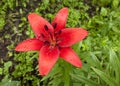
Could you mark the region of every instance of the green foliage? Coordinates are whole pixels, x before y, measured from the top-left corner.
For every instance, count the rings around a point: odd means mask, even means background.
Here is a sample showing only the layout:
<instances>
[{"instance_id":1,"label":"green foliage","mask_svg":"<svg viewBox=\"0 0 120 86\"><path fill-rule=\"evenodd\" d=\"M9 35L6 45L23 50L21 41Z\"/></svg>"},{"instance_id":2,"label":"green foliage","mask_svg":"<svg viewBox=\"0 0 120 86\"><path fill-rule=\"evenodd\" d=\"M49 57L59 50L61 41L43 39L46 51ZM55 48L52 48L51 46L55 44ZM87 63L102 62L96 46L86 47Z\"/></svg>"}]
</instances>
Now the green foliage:
<instances>
[{"instance_id":1,"label":"green foliage","mask_svg":"<svg viewBox=\"0 0 120 86\"><path fill-rule=\"evenodd\" d=\"M110 53L109 60L111 68L112 68L111 71L112 75L111 73L112 76L115 72L115 79L118 86L120 82L120 76L119 78L120 74L118 71L120 71L120 64L119 66L120 62L120 59L119 58L113 50L112 48L109 53Z\"/></svg>"},{"instance_id":2,"label":"green foliage","mask_svg":"<svg viewBox=\"0 0 120 86\"><path fill-rule=\"evenodd\" d=\"M111 4L113 0L101 0L95 1L97 0L92 0L93 4L98 4L96 5L103 7L101 6L106 6Z\"/></svg>"},{"instance_id":3,"label":"green foliage","mask_svg":"<svg viewBox=\"0 0 120 86\"><path fill-rule=\"evenodd\" d=\"M112 6L113 8L117 8L120 3L120 1L118 0L113 0L112 2Z\"/></svg>"},{"instance_id":4,"label":"green foliage","mask_svg":"<svg viewBox=\"0 0 120 86\"><path fill-rule=\"evenodd\" d=\"M0 76L2 74L2 70L4 69L0 68Z\"/></svg>"},{"instance_id":5,"label":"green foliage","mask_svg":"<svg viewBox=\"0 0 120 86\"><path fill-rule=\"evenodd\" d=\"M89 86L101 86L99 84L93 81L88 78L85 77L78 74L77 75L73 74L70 75L73 77L73 81L74 79L77 83L75 84L78 85L82 82ZM74 81L74 83L75 83L75 82Z\"/></svg>"},{"instance_id":6,"label":"green foliage","mask_svg":"<svg viewBox=\"0 0 120 86\"><path fill-rule=\"evenodd\" d=\"M0 21L1 19L0 26L0 30L2 30L5 22L4 19L5 18L0 15Z\"/></svg>"},{"instance_id":7,"label":"green foliage","mask_svg":"<svg viewBox=\"0 0 120 86\"><path fill-rule=\"evenodd\" d=\"M118 86L115 81L115 80L110 77L110 76L103 72L95 68L92 69L102 78L100 79L102 79L110 86L115 86L113 85L117 86L116 85Z\"/></svg>"},{"instance_id":8,"label":"green foliage","mask_svg":"<svg viewBox=\"0 0 120 86\"><path fill-rule=\"evenodd\" d=\"M37 66L36 62L37 64L37 59L38 55L37 54L33 54L33 52L30 52L26 53L18 54L14 57L17 57L14 59L20 63L15 66L15 71L11 74L15 77L13 78L18 78L22 77L23 78L21 86L22 85L25 83L27 83L29 86L29 80L33 86L39 86L40 82L40 76L38 74L37 68L36 64ZM37 75L34 75L35 74Z\"/></svg>"},{"instance_id":9,"label":"green foliage","mask_svg":"<svg viewBox=\"0 0 120 86\"><path fill-rule=\"evenodd\" d=\"M56 86L110 86L119 86L120 84L120 28L120 0L43 0L39 1L35 0L3 0L1 1L0 2L0 32L3 31L3 35L0 39L1 40L2 39L3 43L5 43L7 50L7 55L6 55L9 60L10 61L5 61L0 59L0 75L1 79L0 86ZM80 27L84 28L89 31L89 33L88 37L84 40L72 46L72 47L77 54L78 54L81 59L83 63L83 67L81 69L74 67L73 66L62 59L59 59L55 65L50 73L46 76L40 76L38 72L38 61L37 63L38 56L38 52L22 52L18 53L14 52L15 45L17 44L24 39L34 37L34 34L27 20L27 15L32 12L38 13L39 14L50 22L52 22L53 19L58 10L62 8L63 7L68 7L69 9L69 14L66 27ZM12 72L10 71L11 67L13 67ZM93 13L92 17L90 15ZM35 3L33 2L36 1Z\"/></svg>"},{"instance_id":10,"label":"green foliage","mask_svg":"<svg viewBox=\"0 0 120 86\"><path fill-rule=\"evenodd\" d=\"M9 79L8 79L7 75L2 81L1 83L0 81L0 86L20 86L20 82L18 81L12 81Z\"/></svg>"},{"instance_id":11,"label":"green foliage","mask_svg":"<svg viewBox=\"0 0 120 86\"><path fill-rule=\"evenodd\" d=\"M120 76L119 78L120 74L119 72L120 70L120 64L119 66L120 62L120 61L116 54L113 50L114 49L110 49L109 56L109 63L106 69L106 71L102 71L96 68L92 67L92 68L95 72L95 73L99 75L101 79L102 79L110 86L115 86L113 85L118 86L119 86L120 80Z\"/></svg>"},{"instance_id":12,"label":"green foliage","mask_svg":"<svg viewBox=\"0 0 120 86\"><path fill-rule=\"evenodd\" d=\"M5 14L2 3L0 3L0 32L2 30L5 23L5 19L3 18L5 18Z\"/></svg>"},{"instance_id":13,"label":"green foliage","mask_svg":"<svg viewBox=\"0 0 120 86\"><path fill-rule=\"evenodd\" d=\"M3 70L5 74L9 74L9 67L12 66L12 62L11 61L7 61L9 62L4 63L4 67Z\"/></svg>"}]
</instances>

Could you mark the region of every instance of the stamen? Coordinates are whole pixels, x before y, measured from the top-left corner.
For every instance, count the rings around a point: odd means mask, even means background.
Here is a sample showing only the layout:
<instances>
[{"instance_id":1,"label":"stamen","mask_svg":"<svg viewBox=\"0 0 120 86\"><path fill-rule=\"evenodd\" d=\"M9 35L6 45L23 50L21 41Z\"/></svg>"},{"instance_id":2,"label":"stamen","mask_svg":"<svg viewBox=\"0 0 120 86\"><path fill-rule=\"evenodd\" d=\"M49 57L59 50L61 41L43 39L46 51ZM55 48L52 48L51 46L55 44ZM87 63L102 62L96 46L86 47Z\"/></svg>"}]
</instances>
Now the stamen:
<instances>
[{"instance_id":1,"label":"stamen","mask_svg":"<svg viewBox=\"0 0 120 86\"><path fill-rule=\"evenodd\" d=\"M60 31L55 32L55 36L57 37L58 36L62 33L62 30L58 30Z\"/></svg>"},{"instance_id":2,"label":"stamen","mask_svg":"<svg viewBox=\"0 0 120 86\"><path fill-rule=\"evenodd\" d=\"M59 36L62 32L60 29L58 32Z\"/></svg>"},{"instance_id":3,"label":"stamen","mask_svg":"<svg viewBox=\"0 0 120 86\"><path fill-rule=\"evenodd\" d=\"M41 33L41 35L44 39L45 38L44 34Z\"/></svg>"},{"instance_id":4,"label":"stamen","mask_svg":"<svg viewBox=\"0 0 120 86\"><path fill-rule=\"evenodd\" d=\"M57 26L57 23L54 23L53 28L54 26L54 30Z\"/></svg>"},{"instance_id":5,"label":"stamen","mask_svg":"<svg viewBox=\"0 0 120 86\"><path fill-rule=\"evenodd\" d=\"M45 30L48 31L48 26L46 25L44 25Z\"/></svg>"},{"instance_id":6,"label":"stamen","mask_svg":"<svg viewBox=\"0 0 120 86\"><path fill-rule=\"evenodd\" d=\"M44 44L50 44L49 41L45 41Z\"/></svg>"}]
</instances>

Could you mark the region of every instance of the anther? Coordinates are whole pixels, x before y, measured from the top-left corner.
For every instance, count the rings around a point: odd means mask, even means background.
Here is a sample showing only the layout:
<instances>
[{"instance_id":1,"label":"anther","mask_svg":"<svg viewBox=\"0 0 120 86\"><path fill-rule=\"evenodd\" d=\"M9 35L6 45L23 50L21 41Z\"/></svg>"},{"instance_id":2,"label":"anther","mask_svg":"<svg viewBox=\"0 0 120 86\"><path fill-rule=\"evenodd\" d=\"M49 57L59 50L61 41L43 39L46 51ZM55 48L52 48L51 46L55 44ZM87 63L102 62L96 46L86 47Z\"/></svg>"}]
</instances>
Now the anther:
<instances>
[{"instance_id":1,"label":"anther","mask_svg":"<svg viewBox=\"0 0 120 86\"><path fill-rule=\"evenodd\" d=\"M49 41L44 41L45 46L46 44L49 45L50 44Z\"/></svg>"},{"instance_id":2,"label":"anther","mask_svg":"<svg viewBox=\"0 0 120 86\"><path fill-rule=\"evenodd\" d=\"M44 25L45 30L48 31L48 26L46 25Z\"/></svg>"},{"instance_id":3,"label":"anther","mask_svg":"<svg viewBox=\"0 0 120 86\"><path fill-rule=\"evenodd\" d=\"M62 32L60 29L59 31L55 32L55 36L59 36Z\"/></svg>"},{"instance_id":4,"label":"anther","mask_svg":"<svg viewBox=\"0 0 120 86\"><path fill-rule=\"evenodd\" d=\"M59 36L62 32L60 29L58 32Z\"/></svg>"},{"instance_id":5,"label":"anther","mask_svg":"<svg viewBox=\"0 0 120 86\"><path fill-rule=\"evenodd\" d=\"M45 37L44 34L41 33L41 36L44 38Z\"/></svg>"},{"instance_id":6,"label":"anther","mask_svg":"<svg viewBox=\"0 0 120 86\"><path fill-rule=\"evenodd\" d=\"M57 23L54 23L53 28L54 26L54 30L57 26Z\"/></svg>"}]
</instances>

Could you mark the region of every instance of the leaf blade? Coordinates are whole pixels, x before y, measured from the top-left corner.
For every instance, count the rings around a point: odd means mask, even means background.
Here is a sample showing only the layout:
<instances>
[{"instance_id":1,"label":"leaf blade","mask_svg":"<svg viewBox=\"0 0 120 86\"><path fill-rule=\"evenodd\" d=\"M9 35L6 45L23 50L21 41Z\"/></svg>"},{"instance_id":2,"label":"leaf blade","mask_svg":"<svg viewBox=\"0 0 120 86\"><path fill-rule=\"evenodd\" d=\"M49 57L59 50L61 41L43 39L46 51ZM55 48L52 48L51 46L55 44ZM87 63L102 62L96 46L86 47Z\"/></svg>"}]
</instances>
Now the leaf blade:
<instances>
[{"instance_id":1,"label":"leaf blade","mask_svg":"<svg viewBox=\"0 0 120 86\"><path fill-rule=\"evenodd\" d=\"M75 79L80 81L88 85L89 86L101 86L95 82L94 82L91 80L83 76L77 75L76 77L75 75L71 73L70 75Z\"/></svg>"},{"instance_id":2,"label":"leaf blade","mask_svg":"<svg viewBox=\"0 0 120 86\"><path fill-rule=\"evenodd\" d=\"M108 75L102 71L93 67L92 66L93 71L99 75L101 79L103 79L107 84L111 86L115 86L116 85L117 86L117 84L113 78L112 78Z\"/></svg>"}]
</instances>

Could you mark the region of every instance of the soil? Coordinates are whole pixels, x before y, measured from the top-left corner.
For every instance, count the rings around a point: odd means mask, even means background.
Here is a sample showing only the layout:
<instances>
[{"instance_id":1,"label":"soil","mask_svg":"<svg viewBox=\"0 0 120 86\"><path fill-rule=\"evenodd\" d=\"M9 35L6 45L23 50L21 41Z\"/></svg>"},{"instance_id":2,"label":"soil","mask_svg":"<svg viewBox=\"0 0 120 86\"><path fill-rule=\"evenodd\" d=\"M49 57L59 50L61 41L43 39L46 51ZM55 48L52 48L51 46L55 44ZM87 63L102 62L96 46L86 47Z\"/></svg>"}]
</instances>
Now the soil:
<instances>
[{"instance_id":1,"label":"soil","mask_svg":"<svg viewBox=\"0 0 120 86\"><path fill-rule=\"evenodd\" d=\"M30 0L30 2L26 2L26 7L24 7L23 8L22 3L21 1L23 0L21 0L17 2L20 4L14 8L16 9L12 9L8 7L10 6L7 7L6 12L5 20L5 24L3 28L0 32L0 68L1 68L4 66L4 62L11 61L14 63L15 63L14 59L13 59L14 53L18 53L14 51L14 48L16 47L8 48L8 47L12 46L16 46L18 42L19 42L27 38L28 37L25 33L25 29L29 26L25 26L28 24L23 25L23 27L19 28L18 26L21 22L22 24L21 18L25 16L26 16L26 19L29 12L33 12L33 11L37 6L38 8L38 3L37 3L38 1L41 2L38 0ZM14 66L11 66L9 71L12 72L14 70ZM5 75L0 75L0 82L4 76ZM10 57L8 52L11 52L13 55L11 56ZM21 30L21 34L15 32L18 31ZM22 9L23 13L21 14L19 10ZM15 30L13 29L14 27L15 29ZM2 1L1 2L2 4Z\"/></svg>"},{"instance_id":2,"label":"soil","mask_svg":"<svg viewBox=\"0 0 120 86\"><path fill-rule=\"evenodd\" d=\"M5 20L6 23L3 28L1 32L0 30L0 51L1 49L0 54L0 59L8 58L8 54L7 56L9 50L8 50L7 46L11 44L13 43L11 42L16 42L14 45L20 41L21 41L27 38L27 34L26 36L24 29L26 29L27 26L25 25L21 28L23 29L21 34L23 35L20 35L16 33L15 32L13 29L13 28L17 28L15 29L18 30L22 29L17 26L23 21L19 20L21 19L21 17L27 16L28 13L33 11L38 5L37 0L32 1L34 0L30 1L32 2L27 3L27 5L28 6L24 7L20 4L23 2L19 2L19 6L18 6L14 9L13 10L8 7L7 10ZM22 15L19 11L21 8L24 13ZM31 7L31 3L35 4L34 5L34 6L32 5ZM10 16L10 14L12 14L15 16ZM10 37L5 37L7 35Z\"/></svg>"},{"instance_id":3,"label":"soil","mask_svg":"<svg viewBox=\"0 0 120 86\"><path fill-rule=\"evenodd\" d=\"M96 5L95 7L92 3L92 0L83 0L83 2L89 6L89 10L88 8L87 12L91 18L93 16L96 14Z\"/></svg>"}]
</instances>

